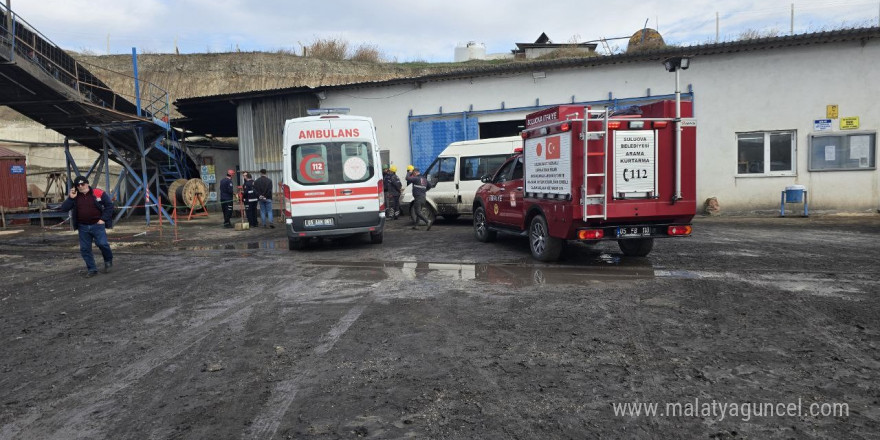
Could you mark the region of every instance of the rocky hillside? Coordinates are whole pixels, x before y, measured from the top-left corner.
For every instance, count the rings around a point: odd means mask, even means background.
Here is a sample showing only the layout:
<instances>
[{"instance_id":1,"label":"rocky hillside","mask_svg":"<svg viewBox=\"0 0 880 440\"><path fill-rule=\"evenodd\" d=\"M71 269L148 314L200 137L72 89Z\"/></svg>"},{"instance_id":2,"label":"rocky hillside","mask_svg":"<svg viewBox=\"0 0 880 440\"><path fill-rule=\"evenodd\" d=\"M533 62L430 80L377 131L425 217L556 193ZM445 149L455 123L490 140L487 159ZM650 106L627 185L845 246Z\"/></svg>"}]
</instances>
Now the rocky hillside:
<instances>
[{"instance_id":1,"label":"rocky hillside","mask_svg":"<svg viewBox=\"0 0 880 440\"><path fill-rule=\"evenodd\" d=\"M138 56L138 71L141 79L152 83L168 92L172 103L175 99L259 90L305 86L315 87L319 86L410 77L459 69L473 64L409 64L344 61L329 61L284 53L238 52L232 53L189 54L143 54ZM130 55L93 56L78 54L71 54L120 95L134 102L134 88L132 59ZM0 106L0 119L11 120L24 118L10 109Z\"/></svg>"}]
</instances>

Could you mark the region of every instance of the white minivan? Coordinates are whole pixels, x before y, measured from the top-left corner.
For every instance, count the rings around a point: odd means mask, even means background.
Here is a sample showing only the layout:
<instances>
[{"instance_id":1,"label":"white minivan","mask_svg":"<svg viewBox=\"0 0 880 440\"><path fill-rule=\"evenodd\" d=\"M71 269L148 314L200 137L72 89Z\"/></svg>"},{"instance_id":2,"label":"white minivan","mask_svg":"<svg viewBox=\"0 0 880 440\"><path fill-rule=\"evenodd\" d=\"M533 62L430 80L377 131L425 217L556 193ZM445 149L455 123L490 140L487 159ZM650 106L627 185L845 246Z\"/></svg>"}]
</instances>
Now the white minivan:
<instances>
[{"instance_id":1,"label":"white minivan","mask_svg":"<svg viewBox=\"0 0 880 440\"><path fill-rule=\"evenodd\" d=\"M379 148L372 118L344 114L342 109L322 109L310 112L324 114L286 120L283 136L283 211L290 250L301 249L314 237L335 237L359 234L368 234L373 244L382 243L385 218L385 205Z\"/></svg>"},{"instance_id":2,"label":"white minivan","mask_svg":"<svg viewBox=\"0 0 880 440\"><path fill-rule=\"evenodd\" d=\"M454 142L448 145L423 173L435 186L427 192L427 203L423 209L423 216L433 222L438 214L447 219L454 219L463 214L468 215L472 213L475 193L482 184L481 179L482 175L492 174L516 151L522 148L522 138L518 136ZM415 214L411 208L413 199L411 190L407 190L402 197L401 206L408 212L415 222Z\"/></svg>"}]
</instances>

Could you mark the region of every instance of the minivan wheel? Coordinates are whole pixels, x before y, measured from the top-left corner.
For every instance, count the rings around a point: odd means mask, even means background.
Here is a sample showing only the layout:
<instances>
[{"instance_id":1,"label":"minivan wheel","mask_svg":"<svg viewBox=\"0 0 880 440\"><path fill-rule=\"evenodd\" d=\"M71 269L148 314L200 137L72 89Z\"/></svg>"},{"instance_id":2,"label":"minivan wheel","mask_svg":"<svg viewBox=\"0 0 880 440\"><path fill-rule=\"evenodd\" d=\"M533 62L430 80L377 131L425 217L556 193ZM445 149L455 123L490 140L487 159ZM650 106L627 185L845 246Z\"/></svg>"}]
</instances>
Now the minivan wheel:
<instances>
[{"instance_id":1,"label":"minivan wheel","mask_svg":"<svg viewBox=\"0 0 880 440\"><path fill-rule=\"evenodd\" d=\"M558 260L562 250L564 240L549 236L549 229L545 218L541 215L536 215L530 223L529 232L529 239L531 252L534 258L540 261L546 262L550 262Z\"/></svg>"},{"instance_id":2,"label":"minivan wheel","mask_svg":"<svg viewBox=\"0 0 880 440\"><path fill-rule=\"evenodd\" d=\"M436 214L432 208L427 203L422 206L422 216L432 222L436 221ZM413 204L410 209L410 214L413 224L414 225L418 226L418 218L415 211Z\"/></svg>"},{"instance_id":3,"label":"minivan wheel","mask_svg":"<svg viewBox=\"0 0 880 440\"><path fill-rule=\"evenodd\" d=\"M381 244L383 241L383 231L381 231L377 233L370 232L372 233L369 233L370 237L370 240L372 244Z\"/></svg>"},{"instance_id":4,"label":"minivan wheel","mask_svg":"<svg viewBox=\"0 0 880 440\"><path fill-rule=\"evenodd\" d=\"M651 252L654 242L654 238L642 238L638 239L624 239L618 240L619 247L624 255L635 257L645 257Z\"/></svg>"},{"instance_id":5,"label":"minivan wheel","mask_svg":"<svg viewBox=\"0 0 880 440\"><path fill-rule=\"evenodd\" d=\"M473 218L474 234L476 239L481 242L491 242L497 239L497 232L488 228L488 226L485 214L485 210L482 206L478 206L474 211Z\"/></svg>"}]
</instances>

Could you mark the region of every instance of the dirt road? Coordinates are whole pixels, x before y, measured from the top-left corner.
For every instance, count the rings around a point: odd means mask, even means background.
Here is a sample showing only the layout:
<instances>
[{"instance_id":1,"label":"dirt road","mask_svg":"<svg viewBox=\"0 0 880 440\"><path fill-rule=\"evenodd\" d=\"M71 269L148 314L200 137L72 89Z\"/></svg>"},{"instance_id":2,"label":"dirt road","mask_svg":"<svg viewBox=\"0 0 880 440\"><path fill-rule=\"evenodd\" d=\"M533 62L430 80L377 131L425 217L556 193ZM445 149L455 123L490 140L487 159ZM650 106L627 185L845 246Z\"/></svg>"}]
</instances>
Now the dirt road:
<instances>
[{"instance_id":1,"label":"dirt road","mask_svg":"<svg viewBox=\"0 0 880 440\"><path fill-rule=\"evenodd\" d=\"M532 262L525 238L503 237L491 245L474 241L467 220L436 225L430 232L410 230L402 221L390 223L383 245L334 241L300 252L288 252L282 229L235 232L196 221L179 232L184 241L172 242L170 232L139 234L139 225L122 225L110 235L116 253L114 272L84 279L75 234L34 229L0 235L0 439L200 438L875 438L880 429L880 220L876 216L818 218L697 218L694 238L659 241L649 258L625 259L613 244L568 247L559 265ZM657 415L619 414L636 403L658 404ZM773 404L773 414L758 414L753 404Z\"/></svg>"}]
</instances>

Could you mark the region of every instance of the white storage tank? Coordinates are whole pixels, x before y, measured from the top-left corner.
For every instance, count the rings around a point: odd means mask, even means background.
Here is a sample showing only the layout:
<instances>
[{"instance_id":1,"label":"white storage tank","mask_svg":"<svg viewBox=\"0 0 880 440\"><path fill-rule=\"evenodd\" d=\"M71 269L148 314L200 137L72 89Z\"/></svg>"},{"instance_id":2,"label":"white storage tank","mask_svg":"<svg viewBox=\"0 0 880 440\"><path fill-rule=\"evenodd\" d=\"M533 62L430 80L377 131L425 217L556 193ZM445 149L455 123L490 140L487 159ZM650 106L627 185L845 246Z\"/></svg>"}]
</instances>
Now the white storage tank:
<instances>
[{"instance_id":1,"label":"white storage tank","mask_svg":"<svg viewBox=\"0 0 880 440\"><path fill-rule=\"evenodd\" d=\"M475 59L482 60L486 59L486 49L484 43L478 43L471 41L466 44L459 44L455 49L454 62L462 62Z\"/></svg>"}]
</instances>

